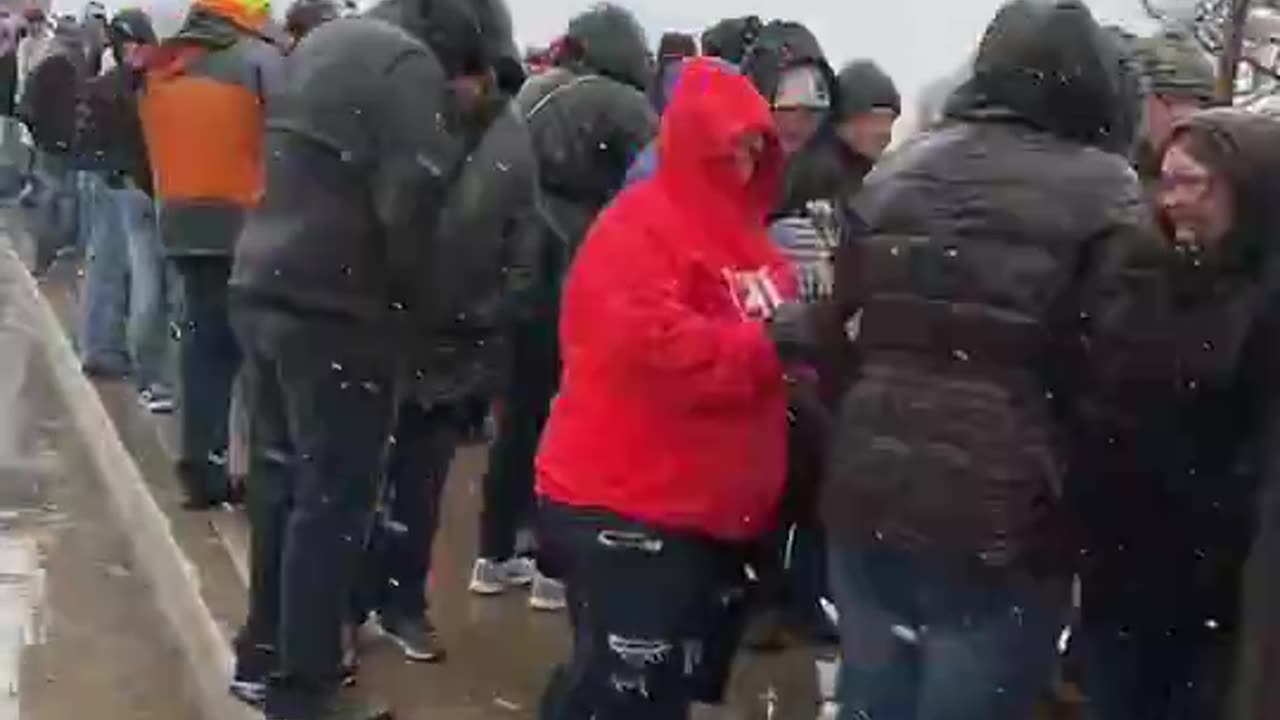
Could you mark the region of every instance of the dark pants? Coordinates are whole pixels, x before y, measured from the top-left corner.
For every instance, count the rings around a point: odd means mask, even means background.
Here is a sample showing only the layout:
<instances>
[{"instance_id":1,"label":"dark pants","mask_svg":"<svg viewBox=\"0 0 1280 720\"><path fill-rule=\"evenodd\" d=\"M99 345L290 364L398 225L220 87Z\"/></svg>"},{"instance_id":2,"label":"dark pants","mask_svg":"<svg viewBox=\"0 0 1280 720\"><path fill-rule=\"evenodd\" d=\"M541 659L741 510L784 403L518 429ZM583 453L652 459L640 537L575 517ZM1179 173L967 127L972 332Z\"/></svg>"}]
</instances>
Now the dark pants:
<instances>
[{"instance_id":1,"label":"dark pants","mask_svg":"<svg viewBox=\"0 0 1280 720\"><path fill-rule=\"evenodd\" d=\"M544 320L521 325L512 333L509 348L511 355L509 382L503 393L498 435L490 450L489 467L483 482L484 501L480 519L480 557L504 561L515 554L516 537L519 530L532 524L534 505L534 460L541 434L549 415L551 402L558 388L560 371L555 322Z\"/></svg>"},{"instance_id":2,"label":"dark pants","mask_svg":"<svg viewBox=\"0 0 1280 720\"><path fill-rule=\"evenodd\" d=\"M383 500L376 519L364 567L365 579L357 604L356 619L363 619L370 610L403 618L421 618L427 610L425 589L430 567L433 544L441 515L443 491L459 440L460 422L458 411L449 405L426 410L420 403L413 401L402 405L399 412Z\"/></svg>"},{"instance_id":3,"label":"dark pants","mask_svg":"<svg viewBox=\"0 0 1280 720\"><path fill-rule=\"evenodd\" d=\"M1114 563L1101 553L1092 553L1093 564L1082 572L1082 612L1073 644L1086 694L1090 699L1088 717L1097 720L1216 720L1222 716L1234 671L1239 583L1226 579L1198 587L1196 569L1179 564L1178 559L1196 557L1177 538L1165 543L1133 545L1141 553ZM1213 548L1221 552L1225 541Z\"/></svg>"},{"instance_id":4,"label":"dark pants","mask_svg":"<svg viewBox=\"0 0 1280 720\"><path fill-rule=\"evenodd\" d=\"M342 625L349 610L358 563L362 556L385 463L396 410L395 373L387 353L377 350L386 340L364 329L247 306L236 306L234 322L246 354L243 379L249 414L250 448L249 510L252 532L249 616L237 642L238 672L241 676L272 675L267 707L305 715L310 705L337 690L340 676Z\"/></svg>"},{"instance_id":5,"label":"dark pants","mask_svg":"<svg viewBox=\"0 0 1280 720\"><path fill-rule=\"evenodd\" d=\"M752 555L751 565L758 578L753 593L753 607L758 610L778 611L799 629L819 629L826 623L819 600L828 596L826 577L827 565L824 535L813 520L788 524L768 536Z\"/></svg>"},{"instance_id":6,"label":"dark pants","mask_svg":"<svg viewBox=\"0 0 1280 720\"><path fill-rule=\"evenodd\" d=\"M840 615L842 665L839 692L842 720L1025 720L1033 716L1036 703L1048 685L1057 659L1056 640L1063 627L1068 597L1066 581L1039 580L991 570L957 567L949 561L931 561L915 554L882 548L847 548L834 541L829 545L831 586Z\"/></svg>"},{"instance_id":7,"label":"dark pants","mask_svg":"<svg viewBox=\"0 0 1280 720\"><path fill-rule=\"evenodd\" d=\"M226 499L228 485L225 455L228 445L228 426L233 381L241 362L241 352L228 320L227 284L230 272L230 257L180 257L173 260L180 278L183 321L181 326L179 371L181 404L179 475L193 504Z\"/></svg>"},{"instance_id":8,"label":"dark pants","mask_svg":"<svg viewBox=\"0 0 1280 720\"><path fill-rule=\"evenodd\" d=\"M540 720L684 720L693 701L721 702L745 619L743 553L741 547L690 534L661 531L608 513L548 503L539 512L539 541L548 569L566 581L573 638L572 659L554 671L541 703Z\"/></svg>"}]
</instances>

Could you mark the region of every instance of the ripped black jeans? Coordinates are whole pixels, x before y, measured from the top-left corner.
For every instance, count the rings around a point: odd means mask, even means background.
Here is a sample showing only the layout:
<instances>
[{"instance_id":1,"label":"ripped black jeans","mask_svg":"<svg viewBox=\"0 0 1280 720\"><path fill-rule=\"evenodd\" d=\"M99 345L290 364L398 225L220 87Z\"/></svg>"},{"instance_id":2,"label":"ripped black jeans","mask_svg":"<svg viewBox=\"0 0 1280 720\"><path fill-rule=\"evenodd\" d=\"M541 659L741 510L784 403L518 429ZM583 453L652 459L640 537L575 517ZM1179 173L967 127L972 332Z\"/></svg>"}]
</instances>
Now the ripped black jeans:
<instances>
[{"instance_id":1,"label":"ripped black jeans","mask_svg":"<svg viewBox=\"0 0 1280 720\"><path fill-rule=\"evenodd\" d=\"M743 547L692 534L661 530L600 510L569 507L543 500L539 512L540 566L566 582L573 639L571 661L555 669L541 701L540 720L685 720L692 702L721 703L745 620Z\"/></svg>"}]
</instances>

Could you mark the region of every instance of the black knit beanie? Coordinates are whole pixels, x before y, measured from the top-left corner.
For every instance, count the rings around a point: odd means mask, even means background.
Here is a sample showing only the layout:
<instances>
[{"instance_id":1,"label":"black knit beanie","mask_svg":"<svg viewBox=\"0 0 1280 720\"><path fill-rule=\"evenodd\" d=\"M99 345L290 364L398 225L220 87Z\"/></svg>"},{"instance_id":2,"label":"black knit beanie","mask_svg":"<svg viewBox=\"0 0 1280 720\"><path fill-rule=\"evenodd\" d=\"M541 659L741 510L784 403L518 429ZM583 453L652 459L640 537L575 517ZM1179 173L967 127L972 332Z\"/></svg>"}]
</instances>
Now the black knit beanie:
<instances>
[{"instance_id":1,"label":"black knit beanie","mask_svg":"<svg viewBox=\"0 0 1280 720\"><path fill-rule=\"evenodd\" d=\"M836 116L842 120L880 108L892 109L896 113L901 113L901 98L893 81L875 62L868 60L856 60L846 65L837 76Z\"/></svg>"}]
</instances>

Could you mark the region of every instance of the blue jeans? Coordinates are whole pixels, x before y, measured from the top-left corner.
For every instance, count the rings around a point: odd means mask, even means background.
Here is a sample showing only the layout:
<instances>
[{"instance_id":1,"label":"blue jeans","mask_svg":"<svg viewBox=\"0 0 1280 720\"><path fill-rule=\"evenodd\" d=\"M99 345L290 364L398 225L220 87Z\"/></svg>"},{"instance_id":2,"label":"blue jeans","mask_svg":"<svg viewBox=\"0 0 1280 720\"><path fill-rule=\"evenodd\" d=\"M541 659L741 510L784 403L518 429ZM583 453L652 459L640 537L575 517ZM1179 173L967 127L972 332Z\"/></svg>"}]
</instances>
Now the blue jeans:
<instances>
[{"instance_id":1,"label":"blue jeans","mask_svg":"<svg viewBox=\"0 0 1280 720\"><path fill-rule=\"evenodd\" d=\"M120 215L105 179L101 173L82 171L76 173L79 242L85 253L85 276L81 296L81 322L79 347L84 365L108 372L123 374L128 372L130 365L126 344L126 322L129 299L129 264L128 241L123 232Z\"/></svg>"},{"instance_id":2,"label":"blue jeans","mask_svg":"<svg viewBox=\"0 0 1280 720\"><path fill-rule=\"evenodd\" d=\"M152 387L164 381L169 345L168 327L169 311L166 299L165 264L156 229L153 202L143 193L127 183L112 188L101 173L83 171L79 176L81 214L87 252L81 348L87 363L126 366L131 357L134 378L140 388Z\"/></svg>"},{"instance_id":3,"label":"blue jeans","mask_svg":"<svg viewBox=\"0 0 1280 720\"><path fill-rule=\"evenodd\" d=\"M1037 700L1048 685L1057 656L1055 641L1065 622L1069 586L1066 580L1036 580L991 570L964 568L885 548L852 548L833 537L829 546L830 584L840 615L842 666L839 691L841 720L1024 720L1032 716Z\"/></svg>"},{"instance_id":4,"label":"blue jeans","mask_svg":"<svg viewBox=\"0 0 1280 720\"><path fill-rule=\"evenodd\" d=\"M62 155L38 151L32 177L35 191L32 233L36 241L36 272L43 272L53 261L60 250L76 245L78 220L77 207L77 192L75 174L70 168L68 159Z\"/></svg>"}]
</instances>

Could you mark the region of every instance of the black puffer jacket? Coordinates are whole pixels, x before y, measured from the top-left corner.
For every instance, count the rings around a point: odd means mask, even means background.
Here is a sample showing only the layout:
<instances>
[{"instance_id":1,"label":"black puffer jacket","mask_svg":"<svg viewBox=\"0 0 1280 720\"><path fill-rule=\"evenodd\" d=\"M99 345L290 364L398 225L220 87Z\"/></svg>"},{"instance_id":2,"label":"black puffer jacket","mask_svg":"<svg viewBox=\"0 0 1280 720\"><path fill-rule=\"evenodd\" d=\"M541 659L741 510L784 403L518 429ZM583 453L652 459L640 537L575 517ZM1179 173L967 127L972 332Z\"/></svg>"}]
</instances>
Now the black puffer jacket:
<instances>
[{"instance_id":1,"label":"black puffer jacket","mask_svg":"<svg viewBox=\"0 0 1280 720\"><path fill-rule=\"evenodd\" d=\"M541 281L542 266L535 220L537 188L537 168L527 127L515 107L499 95L473 121L485 130L449 191L435 236L442 242L499 246L501 262L477 268L479 274L468 283L491 290L488 295L478 295L476 303L438 332L424 332L411 364L413 393L425 406L453 403L472 397L492 395L503 372L502 340L513 313L528 303L527 294Z\"/></svg>"},{"instance_id":2,"label":"black puffer jacket","mask_svg":"<svg viewBox=\"0 0 1280 720\"><path fill-rule=\"evenodd\" d=\"M425 328L438 327L489 294L492 288L472 284L497 264L497 237L437 237L435 233L446 196L466 152L458 111L447 87L448 76L489 61L489 47L509 47L511 39L496 43L483 35L497 25L476 15L490 0L450 0L426 4L410 0L388 0L363 18L338 19L322 25L305 38L290 55L284 87L267 120L267 192L239 240L230 287L240 296L300 313L325 315L381 327L396 323L416 336ZM387 331L388 343L398 344L403 338Z\"/></svg>"},{"instance_id":3,"label":"black puffer jacket","mask_svg":"<svg viewBox=\"0 0 1280 720\"><path fill-rule=\"evenodd\" d=\"M648 53L641 28L626 11L606 4L571 21L569 39L576 51L557 68L529 80L515 100L527 119L538 161L546 227L571 256L597 214L620 190L631 162L657 133L657 118L643 91L648 85Z\"/></svg>"},{"instance_id":4,"label":"black puffer jacket","mask_svg":"<svg viewBox=\"0 0 1280 720\"><path fill-rule=\"evenodd\" d=\"M982 42L966 101L952 104L952 121L889 156L872 172L854 205L860 238L837 253L836 322L827 323L834 357L860 358L856 381L843 393L822 506L828 530L852 545L881 543L974 566L1055 570L1065 561L1060 502L1066 457L1062 440L1088 359L1086 342L1106 278L1102 260L1137 233L1141 218L1138 182L1122 158L1088 146L1107 134L1117 114L1116 59L1088 9L1077 0L1014 0L999 12Z\"/></svg>"}]
</instances>

